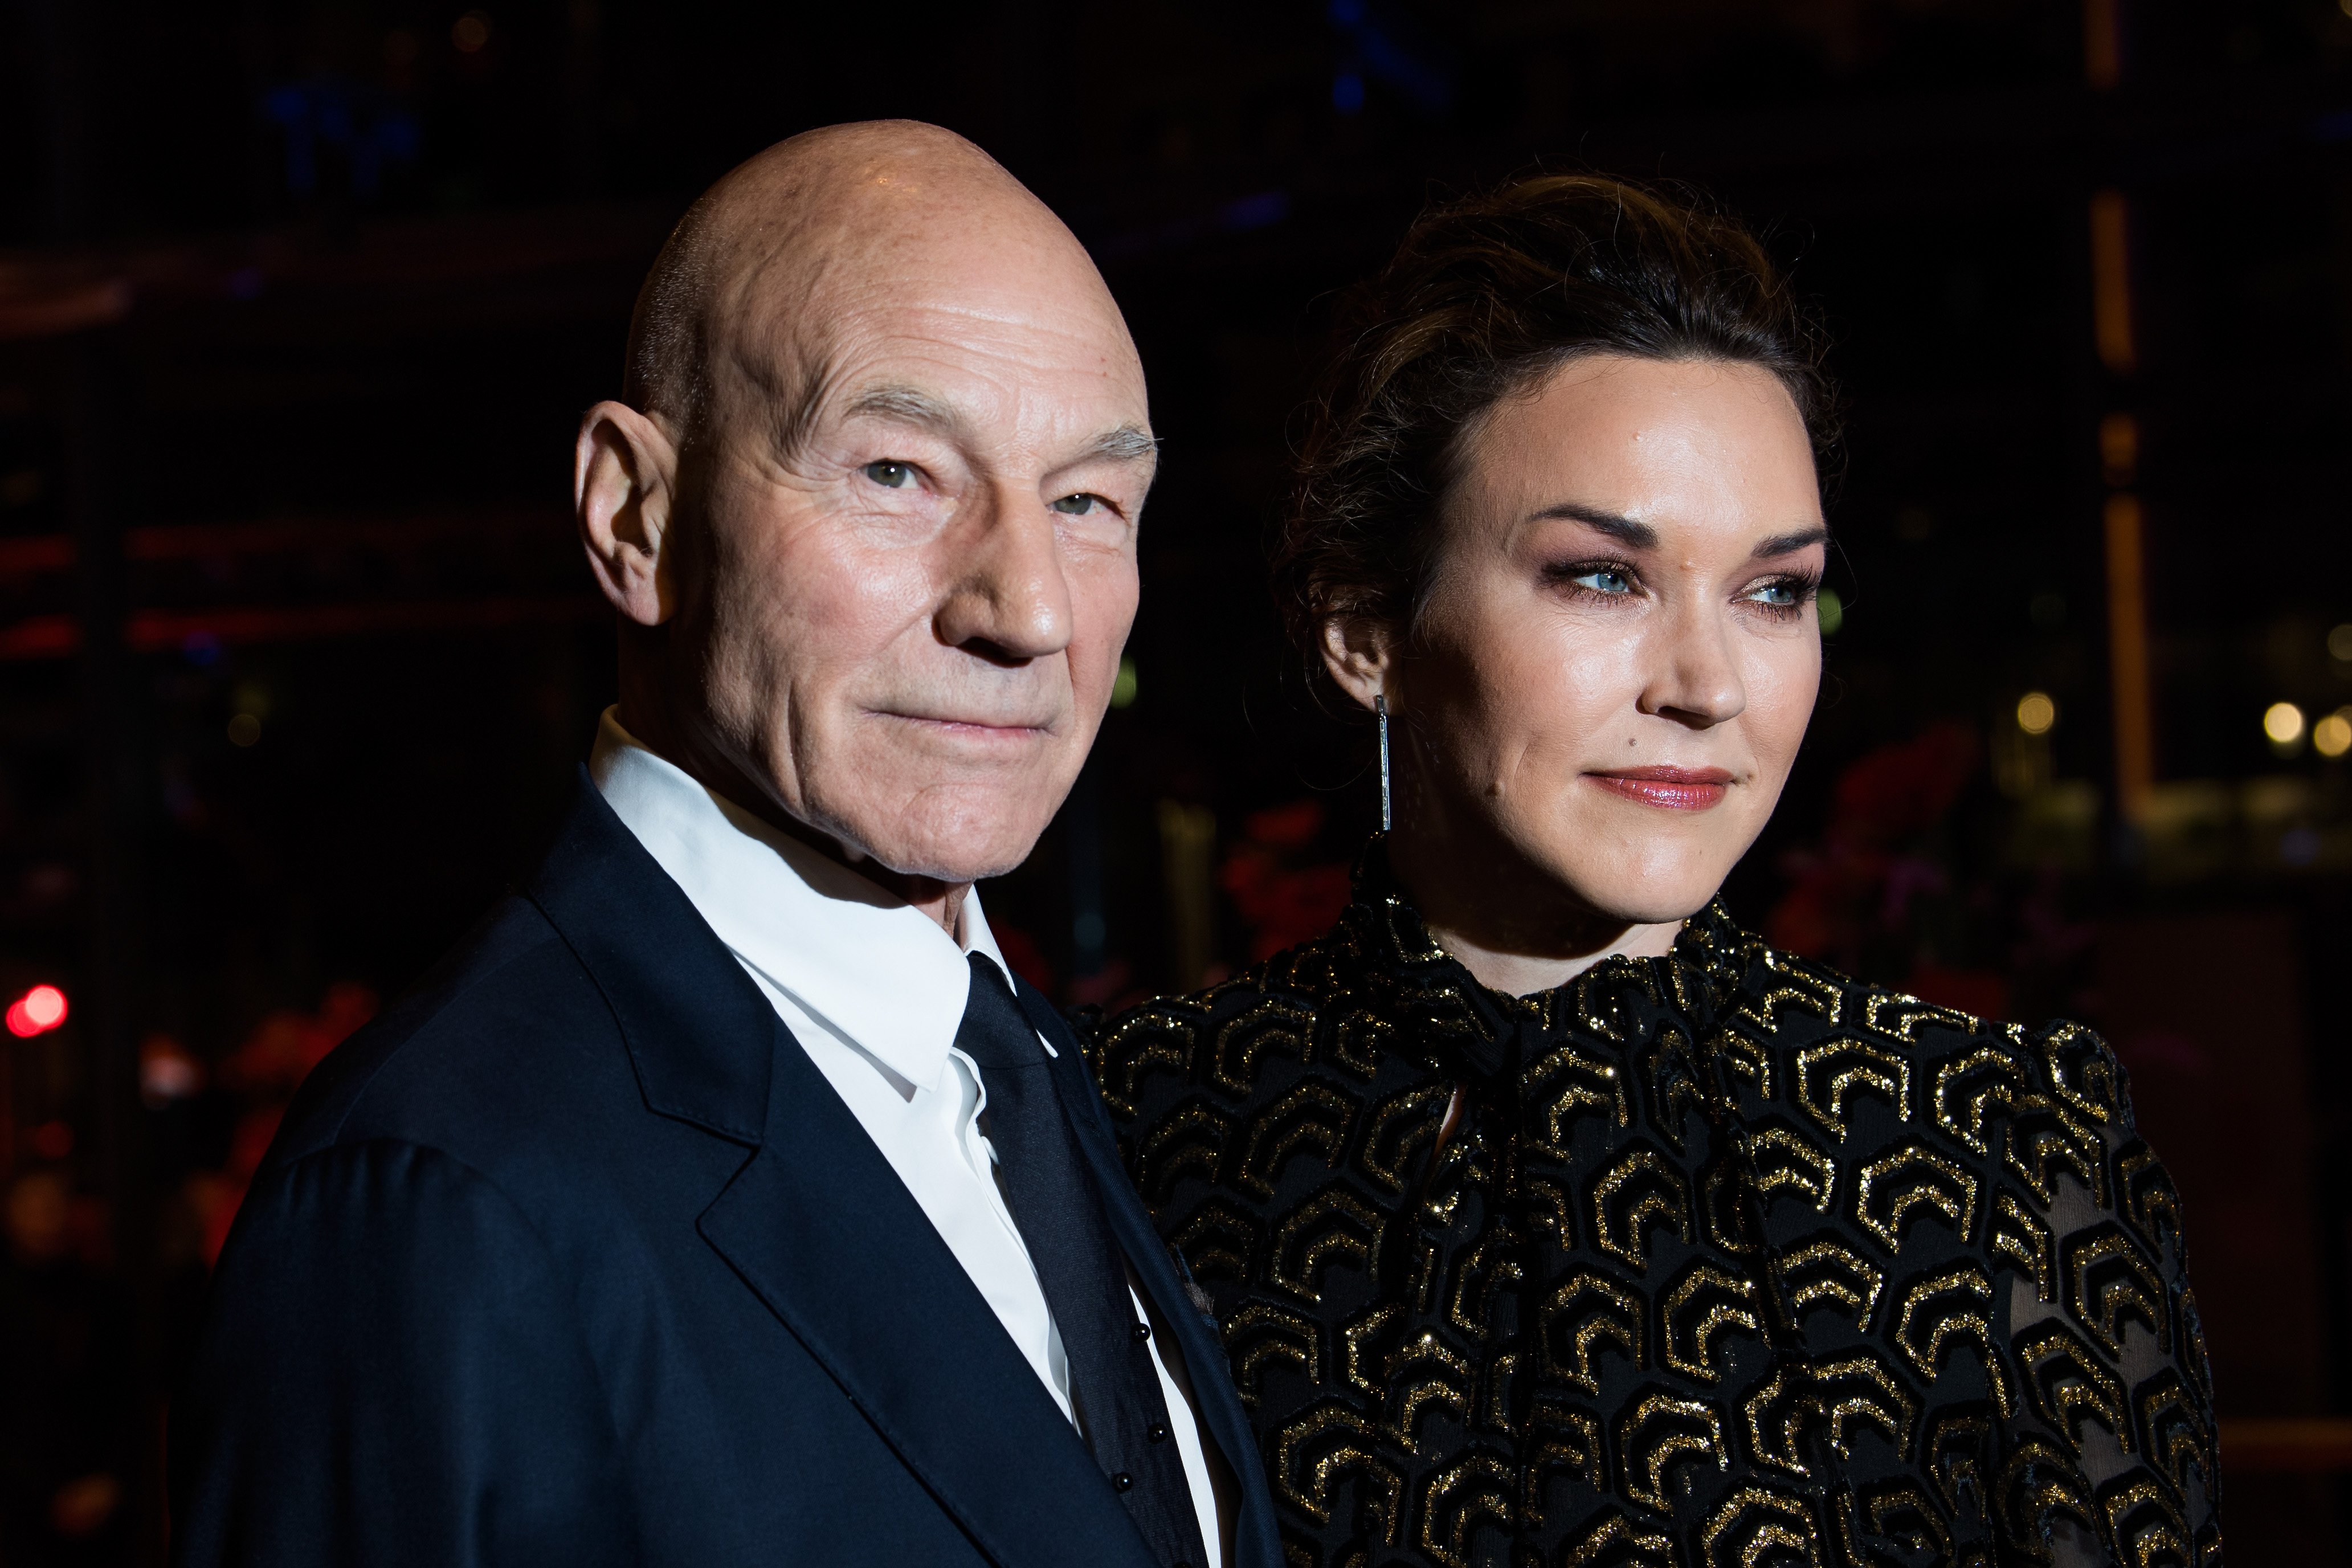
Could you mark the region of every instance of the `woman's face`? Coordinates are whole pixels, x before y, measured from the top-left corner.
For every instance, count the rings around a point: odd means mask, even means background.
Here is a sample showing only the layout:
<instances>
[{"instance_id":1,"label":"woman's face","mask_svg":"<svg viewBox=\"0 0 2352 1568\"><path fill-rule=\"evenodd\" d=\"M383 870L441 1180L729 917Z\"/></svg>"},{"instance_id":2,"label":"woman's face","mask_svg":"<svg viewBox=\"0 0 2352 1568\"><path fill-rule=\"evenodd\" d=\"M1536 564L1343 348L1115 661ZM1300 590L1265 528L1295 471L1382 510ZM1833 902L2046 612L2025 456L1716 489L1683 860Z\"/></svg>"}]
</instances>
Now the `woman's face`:
<instances>
[{"instance_id":1,"label":"woman's face","mask_svg":"<svg viewBox=\"0 0 2352 1568\"><path fill-rule=\"evenodd\" d=\"M1335 647L1335 669L1366 699L1381 689L1401 723L1406 773L1399 837L1418 838L1414 861L1476 878L1482 868L1554 884L1567 904L1612 923L1677 922L1704 906L1760 830L1780 795L1815 703L1822 658L1814 601L1825 558L1825 533L1809 437L1792 401L1771 373L1750 365L1605 357L1572 361L1530 395L1505 399L1472 434L1447 510L1432 591L1414 635L1353 660Z\"/></svg>"}]
</instances>

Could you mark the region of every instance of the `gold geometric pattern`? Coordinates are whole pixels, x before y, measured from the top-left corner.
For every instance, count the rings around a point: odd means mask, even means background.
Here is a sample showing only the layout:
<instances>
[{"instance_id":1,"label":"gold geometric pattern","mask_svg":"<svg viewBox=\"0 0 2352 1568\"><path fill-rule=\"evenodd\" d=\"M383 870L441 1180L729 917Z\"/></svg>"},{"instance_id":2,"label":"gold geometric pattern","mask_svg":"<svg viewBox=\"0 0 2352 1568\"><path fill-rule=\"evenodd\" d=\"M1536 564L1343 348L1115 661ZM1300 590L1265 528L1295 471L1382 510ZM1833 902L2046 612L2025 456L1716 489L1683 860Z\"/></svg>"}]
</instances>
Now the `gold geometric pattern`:
<instances>
[{"instance_id":1,"label":"gold geometric pattern","mask_svg":"<svg viewBox=\"0 0 2352 1568\"><path fill-rule=\"evenodd\" d=\"M1667 958L1603 960L1558 991L1520 998L1488 992L1444 952L1386 872L1377 842L1359 869L1355 900L1333 931L1197 996L1156 1002L1095 1029L1087 1052L1157 1224L1211 1297L1272 1484L1291 1568L1768 1568L1891 1562L1974 1568L2049 1561L2050 1531L2069 1528L2119 1564L2219 1563L2219 1484L2210 1383L2172 1182L2133 1130L2121 1068L2090 1030L1989 1024L1772 951L1713 906L1687 922Z\"/></svg>"},{"instance_id":2,"label":"gold geometric pattern","mask_svg":"<svg viewBox=\"0 0 2352 1568\"><path fill-rule=\"evenodd\" d=\"M1671 1513L1675 1507L1669 1489L1670 1473L1677 1467L1710 1459L1718 1469L1728 1470L1730 1460L1719 1413L1707 1403L1653 1392L1636 1400L1619 1423L1616 1435L1623 1490L1628 1498L1659 1513Z\"/></svg>"},{"instance_id":3,"label":"gold geometric pattern","mask_svg":"<svg viewBox=\"0 0 2352 1568\"><path fill-rule=\"evenodd\" d=\"M1861 1223L1889 1252L1900 1249L1906 1221L1916 1208L1938 1213L1956 1228L1963 1243L1972 1238L1979 1181L1955 1160L1919 1145L1911 1145L1863 1165L1856 1186L1856 1212Z\"/></svg>"}]
</instances>

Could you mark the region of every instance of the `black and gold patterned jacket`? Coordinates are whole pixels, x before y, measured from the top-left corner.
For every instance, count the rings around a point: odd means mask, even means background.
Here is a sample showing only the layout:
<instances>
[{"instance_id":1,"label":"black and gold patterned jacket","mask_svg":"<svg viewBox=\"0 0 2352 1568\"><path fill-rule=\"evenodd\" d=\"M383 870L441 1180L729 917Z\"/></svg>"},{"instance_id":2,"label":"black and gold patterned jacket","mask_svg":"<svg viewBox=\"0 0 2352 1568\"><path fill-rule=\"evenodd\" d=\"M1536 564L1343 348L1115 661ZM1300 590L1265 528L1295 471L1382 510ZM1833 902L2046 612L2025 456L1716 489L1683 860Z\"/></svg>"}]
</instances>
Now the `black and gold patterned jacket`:
<instances>
[{"instance_id":1,"label":"black and gold patterned jacket","mask_svg":"<svg viewBox=\"0 0 2352 1568\"><path fill-rule=\"evenodd\" d=\"M1094 1062L1146 1202L1213 1301L1299 1568L1643 1566L2220 1562L2211 1394L2172 1184L2133 1126L2120 1068L2096 1036L2070 1023L2034 1032L1943 1010L1770 950L1714 906L1687 922L1669 958L1607 960L1559 991L1519 999L1487 991L1440 949L1384 872L1377 846L1360 868L1355 901L1332 932L1199 995L1149 1004L1098 1030Z\"/></svg>"}]
</instances>

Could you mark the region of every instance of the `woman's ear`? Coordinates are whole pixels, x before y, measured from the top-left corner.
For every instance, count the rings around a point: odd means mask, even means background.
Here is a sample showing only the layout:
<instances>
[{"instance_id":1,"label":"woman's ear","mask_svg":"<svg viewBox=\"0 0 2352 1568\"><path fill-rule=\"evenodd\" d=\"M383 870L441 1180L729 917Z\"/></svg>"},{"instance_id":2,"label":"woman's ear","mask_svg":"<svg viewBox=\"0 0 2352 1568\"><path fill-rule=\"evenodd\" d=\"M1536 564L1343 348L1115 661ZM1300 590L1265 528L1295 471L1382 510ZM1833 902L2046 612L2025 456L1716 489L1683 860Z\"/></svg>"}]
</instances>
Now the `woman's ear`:
<instances>
[{"instance_id":1,"label":"woman's ear","mask_svg":"<svg viewBox=\"0 0 2352 1568\"><path fill-rule=\"evenodd\" d=\"M1385 693L1391 671L1391 649L1386 627L1361 618L1333 616L1322 623L1322 650L1325 666L1335 684L1368 710L1373 708L1376 697Z\"/></svg>"},{"instance_id":2,"label":"woman's ear","mask_svg":"<svg viewBox=\"0 0 2352 1568\"><path fill-rule=\"evenodd\" d=\"M575 447L575 516L582 541L600 589L623 616L646 627L663 624L675 610L674 565L668 549L677 478L677 447L659 423L625 404L609 401L597 404L583 416Z\"/></svg>"}]
</instances>

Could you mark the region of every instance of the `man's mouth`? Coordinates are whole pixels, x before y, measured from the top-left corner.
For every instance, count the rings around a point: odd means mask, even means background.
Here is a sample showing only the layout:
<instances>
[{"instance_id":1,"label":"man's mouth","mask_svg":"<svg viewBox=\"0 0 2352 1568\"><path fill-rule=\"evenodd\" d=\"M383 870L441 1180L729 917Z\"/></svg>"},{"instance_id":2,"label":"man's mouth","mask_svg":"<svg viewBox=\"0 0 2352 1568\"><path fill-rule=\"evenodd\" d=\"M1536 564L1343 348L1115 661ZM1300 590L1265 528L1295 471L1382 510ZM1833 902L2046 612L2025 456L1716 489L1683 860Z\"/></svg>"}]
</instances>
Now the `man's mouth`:
<instances>
[{"instance_id":1,"label":"man's mouth","mask_svg":"<svg viewBox=\"0 0 2352 1568\"><path fill-rule=\"evenodd\" d=\"M876 716L919 727L931 732L984 742L1013 742L1050 735L1055 727L1051 721L1031 722L1023 718L1008 716L975 716L872 710Z\"/></svg>"},{"instance_id":2,"label":"man's mouth","mask_svg":"<svg viewBox=\"0 0 2352 1568\"><path fill-rule=\"evenodd\" d=\"M1736 775L1720 768L1690 769L1669 766L1648 766L1587 773L1587 777L1597 784L1624 797L1662 809L1701 812L1722 803Z\"/></svg>"}]
</instances>

